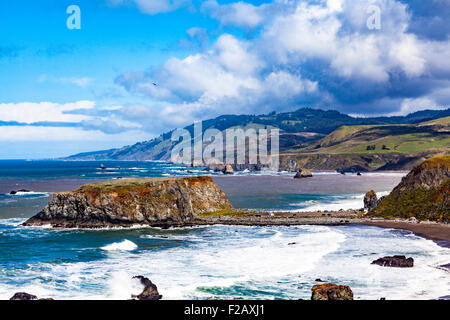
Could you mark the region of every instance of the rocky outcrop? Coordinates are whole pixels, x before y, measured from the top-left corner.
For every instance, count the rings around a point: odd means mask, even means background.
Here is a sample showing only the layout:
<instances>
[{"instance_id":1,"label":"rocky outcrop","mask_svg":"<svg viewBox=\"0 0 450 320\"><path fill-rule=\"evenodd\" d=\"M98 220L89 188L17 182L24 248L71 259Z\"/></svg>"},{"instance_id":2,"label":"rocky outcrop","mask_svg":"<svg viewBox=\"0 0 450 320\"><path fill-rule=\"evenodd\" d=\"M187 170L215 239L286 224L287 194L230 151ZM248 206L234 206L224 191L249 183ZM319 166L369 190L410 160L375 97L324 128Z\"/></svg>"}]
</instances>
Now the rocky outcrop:
<instances>
[{"instance_id":1,"label":"rocky outcrop","mask_svg":"<svg viewBox=\"0 0 450 320\"><path fill-rule=\"evenodd\" d=\"M52 298L39 298L38 300L38 297L34 295L23 292L17 292L19 293L15 293L14 296L9 299L12 300L19 300L23 301L36 300L44 301L45 300L49 301L50 300L55 300Z\"/></svg>"},{"instance_id":2,"label":"rocky outcrop","mask_svg":"<svg viewBox=\"0 0 450 320\"><path fill-rule=\"evenodd\" d=\"M349 286L342 285L338 285L331 283L325 283L327 284L316 285L312 287L312 293L311 300L353 300L353 292Z\"/></svg>"},{"instance_id":3,"label":"rocky outcrop","mask_svg":"<svg viewBox=\"0 0 450 320\"><path fill-rule=\"evenodd\" d=\"M428 220L447 223L450 221L450 155L428 159L413 169L389 195L382 199L376 207L368 213L372 216L390 218L399 218L408 219L413 217L419 220Z\"/></svg>"},{"instance_id":4,"label":"rocky outcrop","mask_svg":"<svg viewBox=\"0 0 450 320\"><path fill-rule=\"evenodd\" d=\"M17 292L19 293L15 293L13 297L10 298L10 300L36 300L38 299L37 296L23 292Z\"/></svg>"},{"instance_id":5,"label":"rocky outcrop","mask_svg":"<svg viewBox=\"0 0 450 320\"><path fill-rule=\"evenodd\" d=\"M407 258L404 256L388 256L386 257L380 258L372 262L371 264L373 264L385 267L408 268L409 268L413 267L414 263L414 259L412 258Z\"/></svg>"},{"instance_id":6,"label":"rocky outcrop","mask_svg":"<svg viewBox=\"0 0 450 320\"><path fill-rule=\"evenodd\" d=\"M222 172L225 174L230 175L234 174L234 170L232 166L230 164L226 164L228 165L225 165L225 167Z\"/></svg>"},{"instance_id":7,"label":"rocky outcrop","mask_svg":"<svg viewBox=\"0 0 450 320\"><path fill-rule=\"evenodd\" d=\"M313 176L311 171L307 170L308 169L304 169L300 168L294 177L294 179L299 179L312 177Z\"/></svg>"},{"instance_id":8,"label":"rocky outcrop","mask_svg":"<svg viewBox=\"0 0 450 320\"><path fill-rule=\"evenodd\" d=\"M364 209L370 210L376 206L378 199L376 194L374 190L370 190L372 191L367 192L364 197Z\"/></svg>"},{"instance_id":9,"label":"rocky outcrop","mask_svg":"<svg viewBox=\"0 0 450 320\"><path fill-rule=\"evenodd\" d=\"M145 277L141 276L136 276L132 278L139 279L142 285L144 285L144 289L143 289L142 293L136 296L132 296L132 298L135 298L139 300L159 300L163 297L159 293L156 285L152 283L153 282L149 279Z\"/></svg>"},{"instance_id":10,"label":"rocky outcrop","mask_svg":"<svg viewBox=\"0 0 450 320\"><path fill-rule=\"evenodd\" d=\"M72 192L64 192L52 194L49 204L39 213L24 223L25 226L48 225L55 227L73 228L77 227L86 228L94 228L116 226L126 226L137 224L156 226L169 226L184 225L195 219L196 214L232 209L232 207L223 191L215 184L211 177L180 177L173 178L124 179L86 185Z\"/></svg>"}]
</instances>

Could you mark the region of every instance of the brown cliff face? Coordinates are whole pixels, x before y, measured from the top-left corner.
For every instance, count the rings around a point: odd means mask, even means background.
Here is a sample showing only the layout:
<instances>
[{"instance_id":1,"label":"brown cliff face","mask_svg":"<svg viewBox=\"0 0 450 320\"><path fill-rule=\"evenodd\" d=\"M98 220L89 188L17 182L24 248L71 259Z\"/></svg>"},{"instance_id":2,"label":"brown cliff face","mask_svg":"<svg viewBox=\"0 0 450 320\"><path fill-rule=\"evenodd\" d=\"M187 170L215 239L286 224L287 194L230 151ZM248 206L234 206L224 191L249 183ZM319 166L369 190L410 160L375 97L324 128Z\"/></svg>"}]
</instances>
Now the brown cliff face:
<instances>
[{"instance_id":1,"label":"brown cliff face","mask_svg":"<svg viewBox=\"0 0 450 320\"><path fill-rule=\"evenodd\" d=\"M75 227L90 228L114 226L125 226L135 224L159 226L182 225L194 219L196 214L231 209L232 207L223 191L217 187L211 177L184 177L182 178L164 178L126 179L85 185L75 191L58 193L53 194L47 206L39 213L24 223L25 226L42 225L50 224L54 227L74 228Z\"/></svg>"},{"instance_id":2,"label":"brown cliff face","mask_svg":"<svg viewBox=\"0 0 450 320\"><path fill-rule=\"evenodd\" d=\"M448 223L450 220L450 155L428 159L413 169L390 194L381 201L369 214L373 216L409 218L414 217L420 220L428 220Z\"/></svg>"}]
</instances>

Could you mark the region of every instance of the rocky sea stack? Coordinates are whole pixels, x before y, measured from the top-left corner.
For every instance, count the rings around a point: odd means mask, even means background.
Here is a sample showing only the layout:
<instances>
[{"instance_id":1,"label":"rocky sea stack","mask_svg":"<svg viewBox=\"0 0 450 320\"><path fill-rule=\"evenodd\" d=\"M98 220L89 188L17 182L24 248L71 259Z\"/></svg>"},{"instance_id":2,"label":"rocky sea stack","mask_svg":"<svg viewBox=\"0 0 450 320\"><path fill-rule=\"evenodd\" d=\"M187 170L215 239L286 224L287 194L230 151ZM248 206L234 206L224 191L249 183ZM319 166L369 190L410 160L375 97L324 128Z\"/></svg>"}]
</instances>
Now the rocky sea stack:
<instances>
[{"instance_id":1,"label":"rocky sea stack","mask_svg":"<svg viewBox=\"0 0 450 320\"><path fill-rule=\"evenodd\" d=\"M85 185L75 191L56 193L52 194L49 204L39 213L25 222L24 226L50 225L54 227L69 228L96 228L116 226L128 226L137 224L166 227L186 224L195 219L196 214L232 209L232 207L223 191L215 184L211 177L181 177L173 178L124 179Z\"/></svg>"},{"instance_id":2,"label":"rocky sea stack","mask_svg":"<svg viewBox=\"0 0 450 320\"><path fill-rule=\"evenodd\" d=\"M326 284L317 285L312 287L312 293L311 300L334 300L332 301L341 300L353 300L353 292L349 286L342 285L338 285L331 283L324 283Z\"/></svg>"},{"instance_id":3,"label":"rocky sea stack","mask_svg":"<svg viewBox=\"0 0 450 320\"><path fill-rule=\"evenodd\" d=\"M414 259L412 258L407 258L404 256L388 256L386 257L380 258L372 262L372 264L373 264L385 267L406 268L412 268L414 265Z\"/></svg>"},{"instance_id":4,"label":"rocky sea stack","mask_svg":"<svg viewBox=\"0 0 450 320\"><path fill-rule=\"evenodd\" d=\"M427 220L439 222L448 223L450 219L450 155L446 155L429 159L413 169L389 195L383 198L377 206L369 212L369 215L390 218L415 218L419 220Z\"/></svg>"},{"instance_id":5,"label":"rocky sea stack","mask_svg":"<svg viewBox=\"0 0 450 320\"><path fill-rule=\"evenodd\" d=\"M294 175L294 179L299 179L313 177L312 172L306 169L299 169L295 176Z\"/></svg>"}]
</instances>

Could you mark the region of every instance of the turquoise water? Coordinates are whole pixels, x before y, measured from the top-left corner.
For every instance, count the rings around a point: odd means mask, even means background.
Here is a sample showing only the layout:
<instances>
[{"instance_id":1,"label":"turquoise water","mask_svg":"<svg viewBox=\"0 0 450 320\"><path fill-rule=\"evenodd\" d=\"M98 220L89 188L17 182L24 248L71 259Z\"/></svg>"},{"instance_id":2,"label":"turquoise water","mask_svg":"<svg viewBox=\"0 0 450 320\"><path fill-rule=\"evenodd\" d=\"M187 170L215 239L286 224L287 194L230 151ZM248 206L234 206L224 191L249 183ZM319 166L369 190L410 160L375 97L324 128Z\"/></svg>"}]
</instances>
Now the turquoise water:
<instances>
[{"instance_id":1,"label":"turquoise water","mask_svg":"<svg viewBox=\"0 0 450 320\"><path fill-rule=\"evenodd\" d=\"M449 273L438 266L450 262L450 250L408 232L363 226L324 227L320 226L275 227L212 226L163 230L155 228L108 229L102 230L56 230L38 227L24 228L20 224L46 204L50 192L91 181L101 180L110 174L98 168L99 162L0 162L0 187L4 191L0 196L0 299L9 299L15 292L24 291L40 296L61 299L128 299L143 288L131 278L136 275L148 276L156 285L165 299L308 299L316 278L352 286L356 299L376 299L382 297L390 299L429 299L450 294ZM225 191L235 206L269 209L292 210L319 208L333 208L360 205L362 192L369 185L375 185L378 191L389 190L402 175L382 174L369 176L361 181L354 177L323 173L308 181L294 181L289 174L229 177L214 176L215 180ZM106 168L123 176L160 176L189 174L185 168L160 162L104 162ZM415 257L415 267L411 269L390 269L369 264L379 256L402 254ZM11 195L6 191L21 186L34 192ZM194 174L207 174L200 170L194 170Z\"/></svg>"}]
</instances>

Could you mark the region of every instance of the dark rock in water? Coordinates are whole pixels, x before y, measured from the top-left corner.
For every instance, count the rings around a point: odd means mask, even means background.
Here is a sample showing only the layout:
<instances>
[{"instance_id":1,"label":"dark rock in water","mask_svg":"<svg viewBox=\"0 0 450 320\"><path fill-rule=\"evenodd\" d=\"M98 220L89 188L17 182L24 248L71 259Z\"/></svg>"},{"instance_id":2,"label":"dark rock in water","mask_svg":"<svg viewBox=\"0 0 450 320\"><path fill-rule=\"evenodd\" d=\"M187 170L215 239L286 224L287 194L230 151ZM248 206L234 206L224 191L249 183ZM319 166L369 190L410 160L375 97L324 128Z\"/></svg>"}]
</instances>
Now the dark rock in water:
<instances>
[{"instance_id":1,"label":"dark rock in water","mask_svg":"<svg viewBox=\"0 0 450 320\"><path fill-rule=\"evenodd\" d=\"M349 286L342 285L338 285L331 283L326 283L321 285L316 285L312 287L312 293L311 300L353 300L353 292Z\"/></svg>"},{"instance_id":2,"label":"dark rock in water","mask_svg":"<svg viewBox=\"0 0 450 320\"><path fill-rule=\"evenodd\" d=\"M314 282L325 282L319 278L318 278L314 280L316 281Z\"/></svg>"},{"instance_id":3,"label":"dark rock in water","mask_svg":"<svg viewBox=\"0 0 450 320\"><path fill-rule=\"evenodd\" d=\"M16 191L16 190L9 191L11 192L8 194L12 195L15 195L20 192L23 193L27 193L32 191L25 189L20 189Z\"/></svg>"},{"instance_id":4,"label":"dark rock in water","mask_svg":"<svg viewBox=\"0 0 450 320\"><path fill-rule=\"evenodd\" d=\"M380 299L381 301L385 301L387 299L385 297L381 297Z\"/></svg>"},{"instance_id":5,"label":"dark rock in water","mask_svg":"<svg viewBox=\"0 0 450 320\"><path fill-rule=\"evenodd\" d=\"M288 245L295 245L297 243L295 242L290 242L292 243L288 243Z\"/></svg>"},{"instance_id":6,"label":"dark rock in water","mask_svg":"<svg viewBox=\"0 0 450 320\"><path fill-rule=\"evenodd\" d=\"M103 164L101 164L100 167L100 169L104 169L102 170L106 169L106 166Z\"/></svg>"},{"instance_id":7,"label":"dark rock in water","mask_svg":"<svg viewBox=\"0 0 450 320\"><path fill-rule=\"evenodd\" d=\"M387 257L380 258L372 262L372 264L374 264L385 267L410 268L413 267L414 263L414 259L412 258L407 258L404 256L385 256Z\"/></svg>"},{"instance_id":8,"label":"dark rock in water","mask_svg":"<svg viewBox=\"0 0 450 320\"><path fill-rule=\"evenodd\" d=\"M372 191L367 192L364 197L364 208L370 210L375 207L376 204L378 199L376 194L374 190L370 190Z\"/></svg>"},{"instance_id":9,"label":"dark rock in water","mask_svg":"<svg viewBox=\"0 0 450 320\"><path fill-rule=\"evenodd\" d=\"M159 300L163 297L159 293L157 289L157 286L151 282L152 281L147 278L142 276L136 276L132 278L134 278L139 279L142 284L144 285L144 289L141 294L140 294L136 296L132 296L132 298L136 298L139 300Z\"/></svg>"},{"instance_id":10,"label":"dark rock in water","mask_svg":"<svg viewBox=\"0 0 450 320\"><path fill-rule=\"evenodd\" d=\"M36 300L38 299L37 296L33 295L23 292L17 292L19 293L15 293L14 296L9 299L11 300Z\"/></svg>"},{"instance_id":11,"label":"dark rock in water","mask_svg":"<svg viewBox=\"0 0 450 320\"><path fill-rule=\"evenodd\" d=\"M357 172L357 176L362 176L361 172Z\"/></svg>"},{"instance_id":12,"label":"dark rock in water","mask_svg":"<svg viewBox=\"0 0 450 320\"><path fill-rule=\"evenodd\" d=\"M311 172L312 171L310 171L306 169L299 169L297 173L294 177L294 179L299 179L311 177L313 176Z\"/></svg>"}]
</instances>

